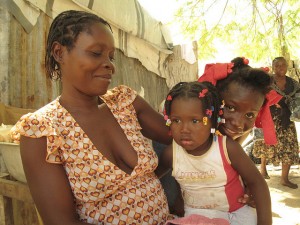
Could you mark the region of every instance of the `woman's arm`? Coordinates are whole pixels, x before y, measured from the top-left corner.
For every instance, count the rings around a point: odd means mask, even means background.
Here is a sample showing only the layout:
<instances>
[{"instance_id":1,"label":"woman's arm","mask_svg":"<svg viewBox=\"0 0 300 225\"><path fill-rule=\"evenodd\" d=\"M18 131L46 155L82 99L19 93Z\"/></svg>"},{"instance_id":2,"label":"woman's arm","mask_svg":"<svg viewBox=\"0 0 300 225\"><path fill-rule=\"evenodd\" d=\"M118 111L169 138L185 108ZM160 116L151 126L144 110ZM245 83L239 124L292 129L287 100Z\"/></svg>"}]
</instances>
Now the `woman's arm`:
<instances>
[{"instance_id":1,"label":"woman's arm","mask_svg":"<svg viewBox=\"0 0 300 225\"><path fill-rule=\"evenodd\" d=\"M79 222L76 212L74 200L66 173L62 165L49 163L46 162L46 137L38 138L30 138L21 136L20 147L22 161L27 181L29 187L34 201L43 221L44 225L87 225L87 223Z\"/></svg>"},{"instance_id":2,"label":"woman's arm","mask_svg":"<svg viewBox=\"0 0 300 225\"><path fill-rule=\"evenodd\" d=\"M142 134L146 137L164 144L170 144L172 140L172 138L168 135L169 129L165 124L166 124L165 120L164 120L163 116L153 109L142 97L138 96L137 96L133 103L133 105L136 111L139 122L142 128Z\"/></svg>"},{"instance_id":3,"label":"woman's arm","mask_svg":"<svg viewBox=\"0 0 300 225\"><path fill-rule=\"evenodd\" d=\"M239 174L246 183L249 188L254 200L256 205L257 215L257 225L272 225L272 220L271 199L269 190L268 186L266 182L254 164L243 150L241 146L230 138L227 138L227 147L228 153L232 166Z\"/></svg>"},{"instance_id":4,"label":"woman's arm","mask_svg":"<svg viewBox=\"0 0 300 225\"><path fill-rule=\"evenodd\" d=\"M168 145L161 154L160 157L158 166L155 171L156 175L160 178L164 176L166 174L172 169L172 164L173 158L172 145Z\"/></svg>"}]
</instances>

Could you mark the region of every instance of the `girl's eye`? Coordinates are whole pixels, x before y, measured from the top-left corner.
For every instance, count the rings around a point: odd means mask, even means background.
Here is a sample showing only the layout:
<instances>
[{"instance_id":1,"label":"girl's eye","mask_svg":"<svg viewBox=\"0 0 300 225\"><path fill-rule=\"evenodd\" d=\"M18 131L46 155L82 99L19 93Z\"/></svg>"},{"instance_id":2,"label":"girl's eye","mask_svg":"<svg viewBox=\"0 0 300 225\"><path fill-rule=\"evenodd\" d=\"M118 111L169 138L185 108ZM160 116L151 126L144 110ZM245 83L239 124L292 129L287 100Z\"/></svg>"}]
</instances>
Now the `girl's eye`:
<instances>
[{"instance_id":1,"label":"girl's eye","mask_svg":"<svg viewBox=\"0 0 300 225\"><path fill-rule=\"evenodd\" d=\"M115 60L114 56L111 56L110 59L111 62L114 62Z\"/></svg>"},{"instance_id":2,"label":"girl's eye","mask_svg":"<svg viewBox=\"0 0 300 225\"><path fill-rule=\"evenodd\" d=\"M255 116L254 113L247 113L246 116L248 119L252 119L256 117Z\"/></svg>"},{"instance_id":3,"label":"girl's eye","mask_svg":"<svg viewBox=\"0 0 300 225\"><path fill-rule=\"evenodd\" d=\"M180 123L180 120L178 119L173 119L171 120L172 124L175 123Z\"/></svg>"},{"instance_id":4,"label":"girl's eye","mask_svg":"<svg viewBox=\"0 0 300 225\"><path fill-rule=\"evenodd\" d=\"M226 109L227 109L231 112L235 111L235 110L234 106L229 105L225 105Z\"/></svg>"},{"instance_id":5,"label":"girl's eye","mask_svg":"<svg viewBox=\"0 0 300 225\"><path fill-rule=\"evenodd\" d=\"M201 122L197 119L194 119L191 121L195 124Z\"/></svg>"}]
</instances>

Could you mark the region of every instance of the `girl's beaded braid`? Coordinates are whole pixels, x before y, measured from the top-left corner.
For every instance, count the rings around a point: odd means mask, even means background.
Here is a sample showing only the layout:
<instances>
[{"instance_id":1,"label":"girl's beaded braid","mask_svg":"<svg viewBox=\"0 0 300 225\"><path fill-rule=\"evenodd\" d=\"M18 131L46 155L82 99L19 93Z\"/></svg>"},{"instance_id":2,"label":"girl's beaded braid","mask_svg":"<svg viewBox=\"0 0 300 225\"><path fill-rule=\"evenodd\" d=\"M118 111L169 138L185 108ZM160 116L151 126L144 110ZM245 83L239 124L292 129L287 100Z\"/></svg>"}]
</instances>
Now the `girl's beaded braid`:
<instances>
[{"instance_id":1,"label":"girl's beaded braid","mask_svg":"<svg viewBox=\"0 0 300 225\"><path fill-rule=\"evenodd\" d=\"M176 85L172 88L168 94L165 102L164 111L165 120L167 120L167 125L170 124L169 118L171 110L172 101L177 98L198 98L202 102L203 110L204 115L207 115L207 118L211 120L212 124L212 129L217 130L218 125L221 121L220 115L224 114L220 112L222 112L222 102L217 90L210 82L200 82L197 81L193 82L181 82Z\"/></svg>"}]
</instances>

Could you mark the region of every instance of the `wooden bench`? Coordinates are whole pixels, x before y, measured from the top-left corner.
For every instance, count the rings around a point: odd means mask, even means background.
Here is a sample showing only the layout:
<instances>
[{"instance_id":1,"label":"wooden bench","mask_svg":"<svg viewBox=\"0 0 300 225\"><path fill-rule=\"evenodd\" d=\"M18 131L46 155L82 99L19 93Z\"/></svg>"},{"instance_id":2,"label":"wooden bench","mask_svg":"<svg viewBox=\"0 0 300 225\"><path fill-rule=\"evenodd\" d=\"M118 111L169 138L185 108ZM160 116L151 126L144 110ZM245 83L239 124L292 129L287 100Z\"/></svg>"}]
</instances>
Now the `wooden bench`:
<instances>
[{"instance_id":1,"label":"wooden bench","mask_svg":"<svg viewBox=\"0 0 300 225\"><path fill-rule=\"evenodd\" d=\"M31 196L29 189L27 185L21 182L12 179L10 175L5 173L0 175L0 225L40 225L38 214L36 210L35 205Z\"/></svg>"}]
</instances>

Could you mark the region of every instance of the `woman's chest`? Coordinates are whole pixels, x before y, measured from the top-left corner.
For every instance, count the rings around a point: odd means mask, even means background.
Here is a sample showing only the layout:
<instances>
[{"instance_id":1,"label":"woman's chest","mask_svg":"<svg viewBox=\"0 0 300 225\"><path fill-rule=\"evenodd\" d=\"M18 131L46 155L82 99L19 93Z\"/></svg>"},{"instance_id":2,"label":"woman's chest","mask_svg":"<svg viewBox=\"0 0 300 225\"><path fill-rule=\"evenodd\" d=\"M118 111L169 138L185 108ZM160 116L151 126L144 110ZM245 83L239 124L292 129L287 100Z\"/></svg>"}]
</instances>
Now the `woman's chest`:
<instances>
[{"instance_id":1,"label":"woman's chest","mask_svg":"<svg viewBox=\"0 0 300 225\"><path fill-rule=\"evenodd\" d=\"M65 159L76 159L77 162L85 163L89 165L101 163L106 160L110 165L110 166L127 174L131 174L135 168L141 170L141 168L154 170L157 165L157 159L149 140L142 136L138 124L134 125L134 117L132 114L128 114L120 116L116 116L109 112L110 113L103 113L100 115L91 115L84 120L76 120L69 119L61 121L60 132L63 139L63 143L61 147ZM75 166L70 163L69 166ZM79 156L75 154L80 153Z\"/></svg>"}]
</instances>

